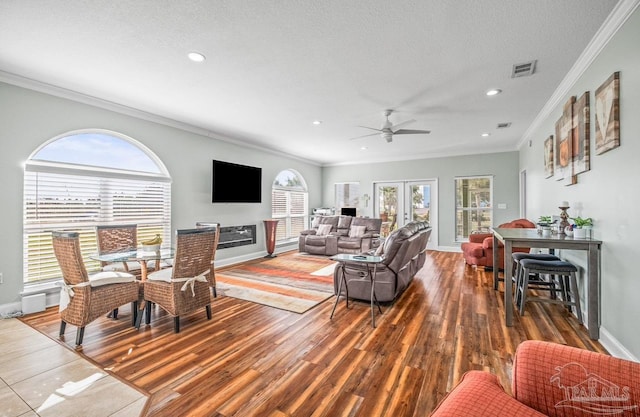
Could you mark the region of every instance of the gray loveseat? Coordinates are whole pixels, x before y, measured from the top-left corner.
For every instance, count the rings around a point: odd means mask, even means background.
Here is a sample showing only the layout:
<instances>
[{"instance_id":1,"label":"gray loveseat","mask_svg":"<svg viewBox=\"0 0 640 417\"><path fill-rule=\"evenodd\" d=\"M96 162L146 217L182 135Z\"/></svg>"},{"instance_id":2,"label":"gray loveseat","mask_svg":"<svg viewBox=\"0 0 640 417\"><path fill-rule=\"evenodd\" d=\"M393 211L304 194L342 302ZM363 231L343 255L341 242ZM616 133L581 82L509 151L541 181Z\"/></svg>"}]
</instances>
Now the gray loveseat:
<instances>
[{"instance_id":1,"label":"gray loveseat","mask_svg":"<svg viewBox=\"0 0 640 417\"><path fill-rule=\"evenodd\" d=\"M382 219L356 217L337 215L335 216L318 216L311 229L302 231L299 237L299 251L319 255L334 255L340 253L356 254L369 251L378 247Z\"/></svg>"},{"instance_id":2,"label":"gray loveseat","mask_svg":"<svg viewBox=\"0 0 640 417\"><path fill-rule=\"evenodd\" d=\"M376 266L375 290L376 299L380 302L387 302L392 301L406 289L415 275L424 266L426 255L426 247L432 230L427 222L412 222L391 233L385 240L383 245L376 250L376 254L383 256L383 261ZM346 262L345 269L349 298L371 301L371 285L367 273L367 266L361 263ZM338 264L334 271L334 293L337 294L338 284L342 277L343 271L342 264ZM343 284L341 295L345 295L345 289Z\"/></svg>"}]
</instances>

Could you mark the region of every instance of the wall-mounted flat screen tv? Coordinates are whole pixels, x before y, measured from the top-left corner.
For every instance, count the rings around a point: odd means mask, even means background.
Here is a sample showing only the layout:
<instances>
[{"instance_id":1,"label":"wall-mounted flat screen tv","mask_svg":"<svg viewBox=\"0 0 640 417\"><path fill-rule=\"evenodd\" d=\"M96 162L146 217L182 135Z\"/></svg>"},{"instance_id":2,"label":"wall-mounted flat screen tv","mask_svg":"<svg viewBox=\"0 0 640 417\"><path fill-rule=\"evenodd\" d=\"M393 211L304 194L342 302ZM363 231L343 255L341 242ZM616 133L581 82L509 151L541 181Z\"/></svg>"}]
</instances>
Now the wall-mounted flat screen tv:
<instances>
[{"instance_id":1,"label":"wall-mounted flat screen tv","mask_svg":"<svg viewBox=\"0 0 640 417\"><path fill-rule=\"evenodd\" d=\"M213 160L212 185L212 203L261 203L261 192L262 168L243 165L229 162Z\"/></svg>"}]
</instances>

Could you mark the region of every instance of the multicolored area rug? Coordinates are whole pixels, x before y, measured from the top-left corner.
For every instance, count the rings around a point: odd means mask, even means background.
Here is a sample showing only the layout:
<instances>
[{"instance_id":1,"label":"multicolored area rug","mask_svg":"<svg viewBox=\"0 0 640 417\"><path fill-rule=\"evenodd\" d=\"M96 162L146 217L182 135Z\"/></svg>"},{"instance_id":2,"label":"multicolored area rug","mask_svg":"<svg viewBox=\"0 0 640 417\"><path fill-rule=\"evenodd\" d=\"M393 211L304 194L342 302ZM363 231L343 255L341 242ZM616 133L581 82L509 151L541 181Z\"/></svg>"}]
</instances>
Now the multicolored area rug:
<instances>
[{"instance_id":1,"label":"multicolored area rug","mask_svg":"<svg viewBox=\"0 0 640 417\"><path fill-rule=\"evenodd\" d=\"M250 263L216 271L216 284L218 291L223 295L302 314L334 295L333 274L336 263L327 257L315 256L297 252L289 252L273 258L266 258L254 263Z\"/></svg>"}]
</instances>

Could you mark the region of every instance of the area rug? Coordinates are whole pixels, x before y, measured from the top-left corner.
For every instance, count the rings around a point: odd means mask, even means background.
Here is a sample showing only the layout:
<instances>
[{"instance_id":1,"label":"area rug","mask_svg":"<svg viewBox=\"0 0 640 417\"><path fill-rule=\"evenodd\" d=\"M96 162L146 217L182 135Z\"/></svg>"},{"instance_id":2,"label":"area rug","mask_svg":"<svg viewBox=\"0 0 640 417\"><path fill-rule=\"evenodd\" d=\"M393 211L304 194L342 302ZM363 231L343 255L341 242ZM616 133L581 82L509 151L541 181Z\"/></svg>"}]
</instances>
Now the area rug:
<instances>
[{"instance_id":1,"label":"area rug","mask_svg":"<svg viewBox=\"0 0 640 417\"><path fill-rule=\"evenodd\" d=\"M301 314L309 310L332 296L334 292L333 287L333 273L336 263L327 257L315 256L297 252L291 252L272 258L266 258L262 260L216 271L217 290L224 295Z\"/></svg>"}]
</instances>

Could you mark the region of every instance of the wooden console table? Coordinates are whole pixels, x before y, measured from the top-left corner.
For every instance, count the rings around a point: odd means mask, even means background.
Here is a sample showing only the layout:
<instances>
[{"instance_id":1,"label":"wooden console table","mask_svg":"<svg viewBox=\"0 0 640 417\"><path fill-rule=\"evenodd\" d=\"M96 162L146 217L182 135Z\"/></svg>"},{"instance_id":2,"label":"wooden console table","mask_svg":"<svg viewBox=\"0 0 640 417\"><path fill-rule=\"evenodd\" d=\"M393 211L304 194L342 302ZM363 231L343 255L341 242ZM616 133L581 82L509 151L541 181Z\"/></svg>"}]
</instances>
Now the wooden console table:
<instances>
[{"instance_id":1,"label":"wooden console table","mask_svg":"<svg viewBox=\"0 0 640 417\"><path fill-rule=\"evenodd\" d=\"M590 338L595 340L599 339L600 315L599 307L600 303L600 262L602 241L589 238L578 239L561 234L553 234L549 236L543 236L534 229L510 228L492 228L493 238L493 261L494 287L498 282L499 278L498 257L498 250L499 242L504 243L504 279L505 287L504 300L506 325L511 327L513 321L512 270L512 247L518 247L581 250L587 250L587 291L588 321L587 325Z\"/></svg>"}]
</instances>

